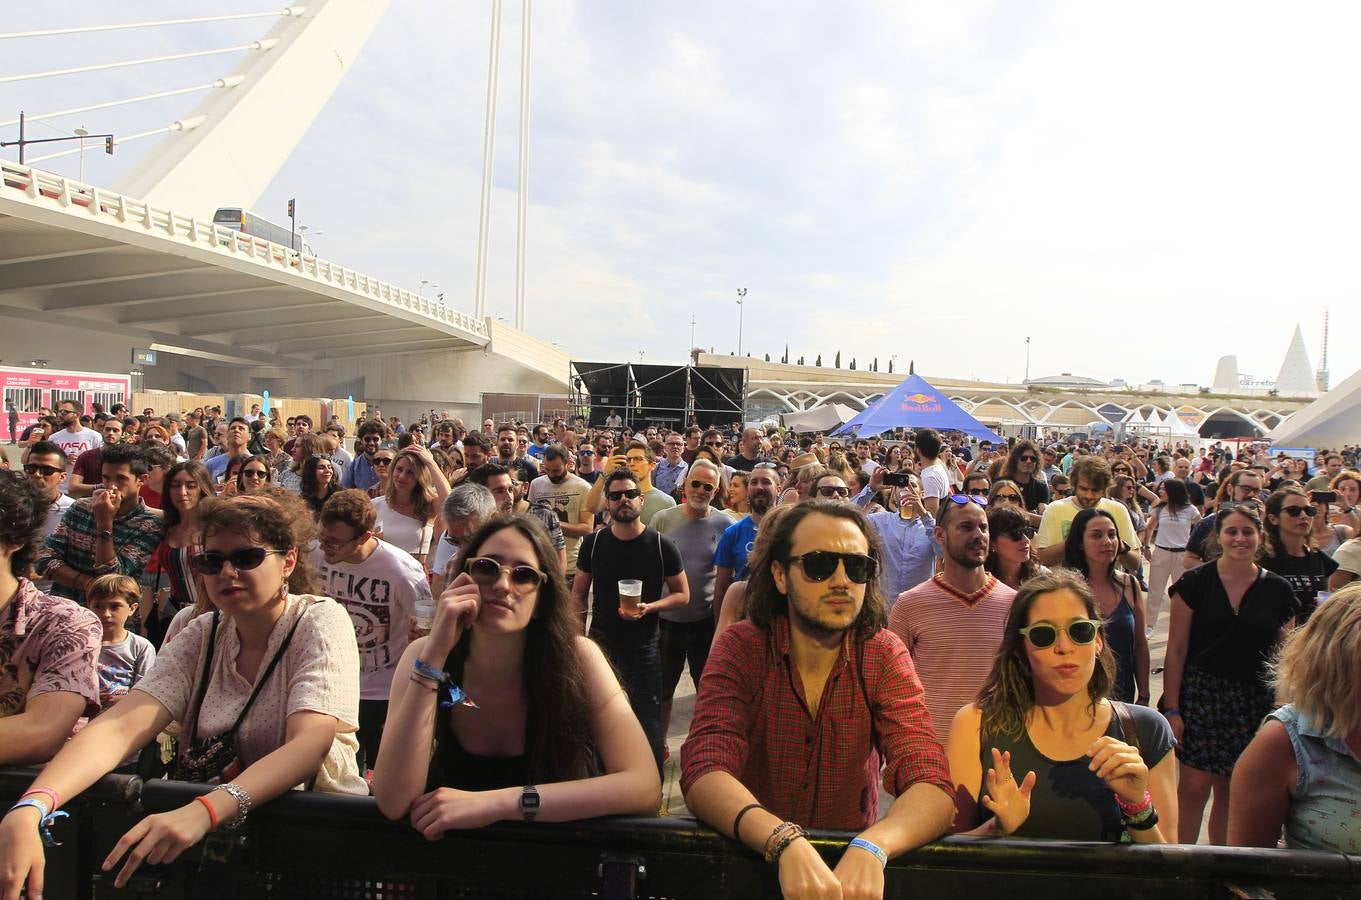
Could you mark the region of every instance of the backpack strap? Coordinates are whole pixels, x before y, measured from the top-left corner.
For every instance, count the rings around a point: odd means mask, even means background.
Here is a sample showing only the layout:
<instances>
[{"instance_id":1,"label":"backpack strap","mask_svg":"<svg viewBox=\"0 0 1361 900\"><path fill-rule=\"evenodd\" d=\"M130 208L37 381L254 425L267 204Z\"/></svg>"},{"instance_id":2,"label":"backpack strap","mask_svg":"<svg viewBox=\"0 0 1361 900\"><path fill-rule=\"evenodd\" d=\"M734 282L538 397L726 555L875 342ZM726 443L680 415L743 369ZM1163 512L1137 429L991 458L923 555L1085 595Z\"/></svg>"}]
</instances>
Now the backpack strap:
<instances>
[{"instance_id":1,"label":"backpack strap","mask_svg":"<svg viewBox=\"0 0 1361 900\"><path fill-rule=\"evenodd\" d=\"M1132 746L1142 755L1139 734L1133 716L1125 702L1116 700L1111 700L1112 707L1118 720L1126 742Z\"/></svg>"}]
</instances>

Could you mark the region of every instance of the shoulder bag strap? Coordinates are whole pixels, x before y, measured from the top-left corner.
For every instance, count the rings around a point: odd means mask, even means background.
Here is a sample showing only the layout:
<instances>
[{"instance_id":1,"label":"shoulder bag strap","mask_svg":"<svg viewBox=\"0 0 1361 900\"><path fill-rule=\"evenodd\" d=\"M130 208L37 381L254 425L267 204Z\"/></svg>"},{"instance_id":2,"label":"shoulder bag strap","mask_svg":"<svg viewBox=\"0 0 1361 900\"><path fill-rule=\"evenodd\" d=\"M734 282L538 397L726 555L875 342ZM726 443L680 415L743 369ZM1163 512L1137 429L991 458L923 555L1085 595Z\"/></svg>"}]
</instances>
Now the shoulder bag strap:
<instances>
[{"instance_id":1,"label":"shoulder bag strap","mask_svg":"<svg viewBox=\"0 0 1361 900\"><path fill-rule=\"evenodd\" d=\"M293 624L262 675L258 678L255 686L248 700L230 729L223 737L234 735L238 729L291 643L292 638L307 610L303 609Z\"/></svg>"},{"instance_id":2,"label":"shoulder bag strap","mask_svg":"<svg viewBox=\"0 0 1361 900\"><path fill-rule=\"evenodd\" d=\"M194 746L197 742L197 725L202 704L211 679L211 668L215 651L215 641L221 612L214 610L208 643L208 648L193 709L193 723L190 730L190 746Z\"/></svg>"},{"instance_id":3,"label":"shoulder bag strap","mask_svg":"<svg viewBox=\"0 0 1361 900\"><path fill-rule=\"evenodd\" d=\"M1142 755L1138 731L1133 716L1125 702L1116 700L1111 700L1112 707L1118 720L1126 742L1135 748Z\"/></svg>"}]
</instances>

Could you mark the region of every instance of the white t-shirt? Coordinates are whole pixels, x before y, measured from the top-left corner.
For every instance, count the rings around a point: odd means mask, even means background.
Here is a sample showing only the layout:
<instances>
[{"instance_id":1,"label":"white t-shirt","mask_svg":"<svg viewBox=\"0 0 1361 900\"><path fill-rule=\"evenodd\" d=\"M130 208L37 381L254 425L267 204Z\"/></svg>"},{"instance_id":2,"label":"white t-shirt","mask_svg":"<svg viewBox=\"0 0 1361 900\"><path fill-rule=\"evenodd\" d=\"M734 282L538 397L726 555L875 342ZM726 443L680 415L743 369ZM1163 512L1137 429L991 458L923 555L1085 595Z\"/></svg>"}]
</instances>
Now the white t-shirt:
<instances>
[{"instance_id":1,"label":"white t-shirt","mask_svg":"<svg viewBox=\"0 0 1361 900\"><path fill-rule=\"evenodd\" d=\"M413 555L424 555L428 553L432 535L432 523L423 523L416 519L396 511L389 507L385 498L373 498L372 504L377 512L377 520L381 528L381 539Z\"/></svg>"},{"instance_id":2,"label":"white t-shirt","mask_svg":"<svg viewBox=\"0 0 1361 900\"><path fill-rule=\"evenodd\" d=\"M943 499L949 495L951 483L950 475L944 464L938 461L922 469L920 476L923 498L934 497L938 499Z\"/></svg>"},{"instance_id":3,"label":"white t-shirt","mask_svg":"<svg viewBox=\"0 0 1361 900\"><path fill-rule=\"evenodd\" d=\"M554 484L547 475L542 475L531 481L527 497L531 504L542 500L555 513L560 523L579 524L583 504L590 490L590 485L578 476L568 474L560 484ZM568 574L575 572L578 550L582 538L564 535L567 563L566 570Z\"/></svg>"},{"instance_id":4,"label":"white t-shirt","mask_svg":"<svg viewBox=\"0 0 1361 900\"><path fill-rule=\"evenodd\" d=\"M363 562L328 563L320 549L314 552L313 561L319 570L324 592L344 606L354 623L360 660L360 698L366 700L388 700L395 666L408 645L408 622L415 614L417 601L433 602L424 568L410 554L380 540L377 549Z\"/></svg>"},{"instance_id":5,"label":"white t-shirt","mask_svg":"<svg viewBox=\"0 0 1361 900\"><path fill-rule=\"evenodd\" d=\"M55 531L60 523L66 511L74 504L76 500L61 492L50 506L42 529L38 536L40 542ZM44 578L37 578L33 580L40 591L45 593L49 591L52 583L50 579Z\"/></svg>"},{"instance_id":6,"label":"white t-shirt","mask_svg":"<svg viewBox=\"0 0 1361 900\"><path fill-rule=\"evenodd\" d=\"M103 446L102 436L97 432L87 428L83 428L75 433L63 428L55 433L49 440L58 445L66 455L68 459L68 468L60 489L65 494L68 490L73 468L79 456L87 450Z\"/></svg>"}]
</instances>

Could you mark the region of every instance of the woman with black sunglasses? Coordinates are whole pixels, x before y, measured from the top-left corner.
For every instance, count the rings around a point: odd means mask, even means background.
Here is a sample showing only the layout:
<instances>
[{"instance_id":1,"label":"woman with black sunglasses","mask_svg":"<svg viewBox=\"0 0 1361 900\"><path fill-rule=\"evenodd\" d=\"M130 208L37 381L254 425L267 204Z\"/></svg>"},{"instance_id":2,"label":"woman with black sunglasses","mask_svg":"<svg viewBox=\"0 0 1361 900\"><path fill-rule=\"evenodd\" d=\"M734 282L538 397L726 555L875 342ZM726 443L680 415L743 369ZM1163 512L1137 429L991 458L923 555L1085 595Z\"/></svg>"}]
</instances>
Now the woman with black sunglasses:
<instances>
[{"instance_id":1,"label":"woman with black sunglasses","mask_svg":"<svg viewBox=\"0 0 1361 900\"><path fill-rule=\"evenodd\" d=\"M110 873L122 862L113 884L121 889L144 861L168 864L219 826L239 827L253 808L303 783L322 791L368 794L355 760L359 689L359 660L354 627L347 611L332 599L290 592L290 578L311 573L302 550L315 540L316 528L297 497L258 494L202 501L197 514L204 551L193 560L208 596L220 612L195 619L174 641L165 643L154 667L127 696L92 721L63 748L34 780L33 788L52 799L54 807L83 791L175 721L182 723L181 748L171 775L198 781L221 781L215 789L176 809L144 818L122 836L102 864ZM0 870L21 881L44 864L43 843L31 817L8 817L0 827Z\"/></svg>"},{"instance_id":2,"label":"woman with black sunglasses","mask_svg":"<svg viewBox=\"0 0 1361 900\"><path fill-rule=\"evenodd\" d=\"M257 491L269 487L272 482L273 473L267 456L261 454L250 457L241 468L237 476L237 492L243 494Z\"/></svg>"},{"instance_id":3,"label":"woman with black sunglasses","mask_svg":"<svg viewBox=\"0 0 1361 900\"><path fill-rule=\"evenodd\" d=\"M1317 606L1319 594L1328 592L1330 578L1340 565L1334 559L1313 546L1314 523L1319 511L1304 488L1296 486L1286 486L1272 493L1267 501L1264 527L1266 538L1266 552L1261 561L1264 568L1281 576L1290 583L1299 604L1298 624L1302 624Z\"/></svg>"},{"instance_id":4,"label":"woman with black sunglasses","mask_svg":"<svg viewBox=\"0 0 1361 900\"><path fill-rule=\"evenodd\" d=\"M446 831L481 827L502 820L570 821L617 814L654 815L661 801L660 780L647 739L599 645L580 634L580 623L557 556L541 523L530 517L499 516L485 523L465 544L450 571L461 571L439 598L430 634L411 643L401 658L392 686L387 725L373 778L374 795L381 811L391 819L406 818L428 839L435 840Z\"/></svg>"},{"instance_id":5,"label":"woman with black sunglasses","mask_svg":"<svg viewBox=\"0 0 1361 900\"><path fill-rule=\"evenodd\" d=\"M988 509L988 522L990 539L989 550L984 566L986 570L1013 590L1019 590L1022 584L1030 578L1050 570L1035 561L1032 543L1036 530L1029 525L1025 515L1021 510L1008 505L1001 505Z\"/></svg>"},{"instance_id":6,"label":"woman with black sunglasses","mask_svg":"<svg viewBox=\"0 0 1361 900\"><path fill-rule=\"evenodd\" d=\"M1076 573L1060 570L1036 576L1025 583L1013 602L993 668L976 701L960 710L949 729L948 754L956 801L955 831L977 835L1089 841L1163 843L1175 838L1178 817L1172 735L1166 721L1154 711L1108 699L1115 669L1090 588Z\"/></svg>"}]
</instances>

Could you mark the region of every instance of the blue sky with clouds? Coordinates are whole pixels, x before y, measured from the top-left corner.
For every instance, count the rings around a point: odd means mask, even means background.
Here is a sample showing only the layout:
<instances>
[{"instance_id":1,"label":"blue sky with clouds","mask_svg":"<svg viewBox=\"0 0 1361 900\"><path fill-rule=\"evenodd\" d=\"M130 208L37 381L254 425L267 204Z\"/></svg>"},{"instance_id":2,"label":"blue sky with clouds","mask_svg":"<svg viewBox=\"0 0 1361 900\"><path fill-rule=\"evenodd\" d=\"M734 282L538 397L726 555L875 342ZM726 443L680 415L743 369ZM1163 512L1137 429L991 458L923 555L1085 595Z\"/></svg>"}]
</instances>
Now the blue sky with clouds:
<instances>
[{"instance_id":1,"label":"blue sky with clouds","mask_svg":"<svg viewBox=\"0 0 1361 900\"><path fill-rule=\"evenodd\" d=\"M1332 309L1334 384L1361 365L1356 347L1361 139L1353 111L1361 61L1351 46L1361 15L1356 4L1174 3L803 2L654 4L538 0L533 26L527 329L581 358L683 359L694 315L696 343L725 353L737 346L736 288L748 288L743 345L754 354L822 356L915 360L921 373L1018 381L1025 372L1025 337L1032 337L1031 373L1208 383L1219 355L1236 352L1244 372L1273 378L1297 320L1316 362L1322 307ZM414 289L423 278L439 284L453 305L472 308L490 3L396 0L347 77L255 207L278 220L293 196L322 256ZM265 33L269 20L1 43L1 74L242 43ZM520 3L505 2L488 292L490 313L513 317ZM233 56L0 86L0 120L19 108L47 110L195 83L230 72ZM142 0L135 10L79 0L56 7L31 3L6 12L4 31L216 13L222 5ZM183 97L53 123L132 134L188 114L194 100ZM144 151L131 143L116 158L87 154L86 180L108 185ZM70 158L51 167L75 175ZM230 10L265 9L235 0Z\"/></svg>"}]
</instances>

